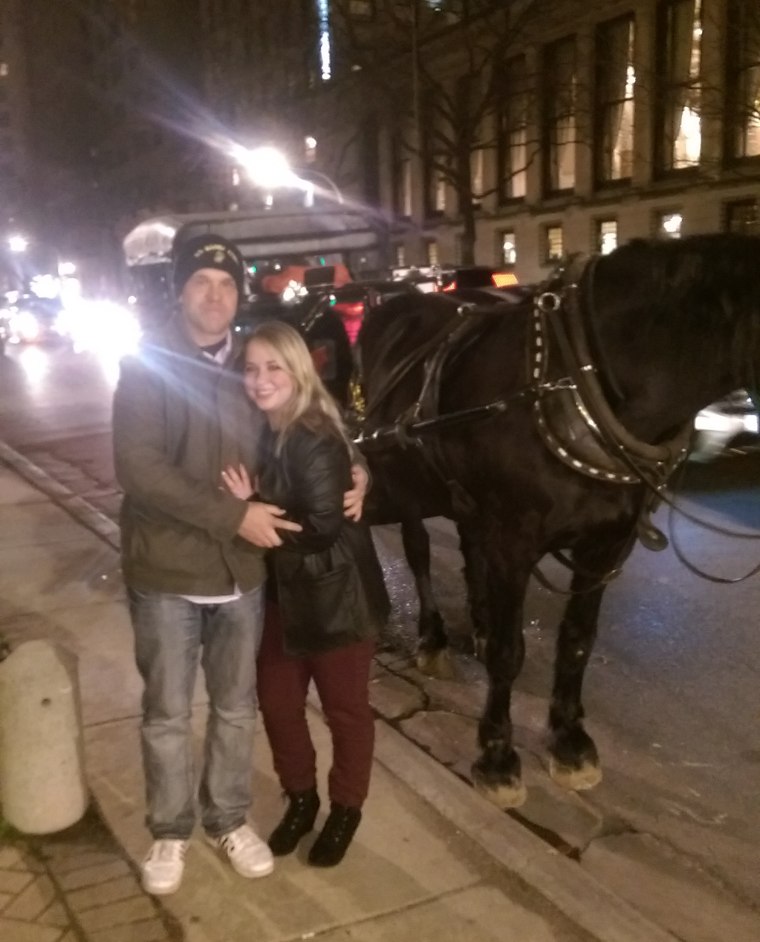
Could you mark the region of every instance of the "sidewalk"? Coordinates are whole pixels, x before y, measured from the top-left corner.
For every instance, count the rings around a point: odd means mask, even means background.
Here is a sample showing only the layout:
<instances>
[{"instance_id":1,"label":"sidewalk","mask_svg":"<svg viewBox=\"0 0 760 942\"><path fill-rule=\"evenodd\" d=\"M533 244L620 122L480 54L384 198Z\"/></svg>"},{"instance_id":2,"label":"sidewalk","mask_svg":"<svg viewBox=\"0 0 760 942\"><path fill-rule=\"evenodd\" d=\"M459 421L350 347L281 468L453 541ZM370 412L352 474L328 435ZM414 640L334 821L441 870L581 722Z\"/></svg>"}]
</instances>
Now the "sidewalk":
<instances>
[{"instance_id":1,"label":"sidewalk","mask_svg":"<svg viewBox=\"0 0 760 942\"><path fill-rule=\"evenodd\" d=\"M0 463L0 636L13 645L32 637L52 639L78 655L88 782L95 802L84 820L64 834L35 838L0 831L0 938L5 942L160 942L167 939L194 942L270 942L318 937L326 942L399 940L553 942L661 942L674 939L567 859L482 799L468 786L384 722L377 721L377 745L371 792L361 827L344 863L335 871L307 867L308 839L296 855L278 861L274 875L260 881L241 880L196 834L188 854L185 881L176 895L155 900L140 891L136 867L149 841L143 826L143 789L138 736L140 684L132 662L131 635L124 603L113 524L40 478L46 493L27 483L7 464ZM257 732L254 821L265 835L279 819L283 806L263 731ZM321 794L329 761L329 737L315 702L310 715L321 761ZM386 699L393 695L393 678L377 664L373 695ZM205 717L204 695L200 684L195 695L194 726L200 745Z\"/></svg>"}]
</instances>

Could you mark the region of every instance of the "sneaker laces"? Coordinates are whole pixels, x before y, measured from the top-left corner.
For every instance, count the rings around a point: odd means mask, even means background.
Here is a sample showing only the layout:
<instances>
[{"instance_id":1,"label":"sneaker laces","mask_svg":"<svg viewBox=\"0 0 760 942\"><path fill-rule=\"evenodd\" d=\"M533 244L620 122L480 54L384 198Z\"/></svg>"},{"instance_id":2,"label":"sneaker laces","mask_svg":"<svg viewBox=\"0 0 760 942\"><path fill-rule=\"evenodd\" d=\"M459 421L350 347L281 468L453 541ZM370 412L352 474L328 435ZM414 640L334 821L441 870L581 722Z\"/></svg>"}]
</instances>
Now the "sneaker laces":
<instances>
[{"instance_id":1,"label":"sneaker laces","mask_svg":"<svg viewBox=\"0 0 760 942\"><path fill-rule=\"evenodd\" d=\"M248 849L258 849L263 842L250 828L243 825L238 828L224 835L218 839L220 846L229 854L231 854Z\"/></svg>"},{"instance_id":2,"label":"sneaker laces","mask_svg":"<svg viewBox=\"0 0 760 942\"><path fill-rule=\"evenodd\" d=\"M187 842L179 839L159 839L154 842L145 860L146 863L172 864L182 862L185 856L187 847Z\"/></svg>"}]
</instances>

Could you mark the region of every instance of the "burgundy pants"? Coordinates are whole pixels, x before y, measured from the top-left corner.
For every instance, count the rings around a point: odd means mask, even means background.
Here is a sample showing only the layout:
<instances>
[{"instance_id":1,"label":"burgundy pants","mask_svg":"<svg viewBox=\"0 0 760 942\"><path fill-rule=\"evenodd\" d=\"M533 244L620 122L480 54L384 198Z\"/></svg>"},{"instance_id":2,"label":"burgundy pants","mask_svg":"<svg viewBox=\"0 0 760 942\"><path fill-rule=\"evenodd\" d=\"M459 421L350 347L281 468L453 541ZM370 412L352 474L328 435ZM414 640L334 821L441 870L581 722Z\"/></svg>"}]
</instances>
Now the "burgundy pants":
<instances>
[{"instance_id":1,"label":"burgundy pants","mask_svg":"<svg viewBox=\"0 0 760 942\"><path fill-rule=\"evenodd\" d=\"M275 769L285 792L303 792L316 785L316 755L306 720L306 698L310 679L314 680L332 738L333 759L329 780L329 801L351 807L361 807L368 793L374 742L374 720L368 698L369 674L375 643L370 639L312 656L292 657L284 654L281 622L278 607L268 601L261 647L258 658L258 700L273 755Z\"/></svg>"}]
</instances>

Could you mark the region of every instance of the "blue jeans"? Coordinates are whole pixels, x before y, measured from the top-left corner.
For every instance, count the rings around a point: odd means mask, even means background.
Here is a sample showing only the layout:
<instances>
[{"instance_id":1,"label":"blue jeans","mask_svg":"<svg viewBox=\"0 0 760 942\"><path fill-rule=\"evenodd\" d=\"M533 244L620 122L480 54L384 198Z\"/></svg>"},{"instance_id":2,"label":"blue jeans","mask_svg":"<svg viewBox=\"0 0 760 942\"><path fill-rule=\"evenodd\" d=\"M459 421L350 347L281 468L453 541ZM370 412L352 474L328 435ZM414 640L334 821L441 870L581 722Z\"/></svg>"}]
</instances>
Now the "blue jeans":
<instances>
[{"instance_id":1,"label":"blue jeans","mask_svg":"<svg viewBox=\"0 0 760 942\"><path fill-rule=\"evenodd\" d=\"M127 590L134 634L137 666L144 683L141 737L146 785L147 825L154 838L189 838L195 822L195 776L191 722L191 705L199 658L203 667L209 701L209 712L204 748L204 759L198 794L203 828L215 838L243 824L251 802L253 737L256 711L256 661L263 626L263 589L259 588L222 605L201 605L171 594Z\"/></svg>"}]
</instances>

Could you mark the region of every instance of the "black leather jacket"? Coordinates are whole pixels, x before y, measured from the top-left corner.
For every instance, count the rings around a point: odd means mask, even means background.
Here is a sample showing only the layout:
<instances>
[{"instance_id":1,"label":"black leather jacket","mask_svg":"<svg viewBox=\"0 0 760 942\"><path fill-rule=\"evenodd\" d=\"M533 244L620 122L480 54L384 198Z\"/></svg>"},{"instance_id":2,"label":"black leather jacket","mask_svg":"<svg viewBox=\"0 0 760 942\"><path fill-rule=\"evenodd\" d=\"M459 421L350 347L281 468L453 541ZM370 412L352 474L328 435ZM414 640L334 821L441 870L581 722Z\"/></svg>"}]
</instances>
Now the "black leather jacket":
<instances>
[{"instance_id":1,"label":"black leather jacket","mask_svg":"<svg viewBox=\"0 0 760 942\"><path fill-rule=\"evenodd\" d=\"M270 570L282 616L286 650L291 654L302 655L320 652L372 636L387 620L390 605L368 525L347 520L343 512L343 494L351 487L350 458L346 444L331 433L318 434L299 424L288 434L280 455L275 455L275 434L267 428L261 438L259 497L286 509L288 518L301 524L304 531L297 533L282 531L283 545L270 553Z\"/></svg>"}]
</instances>

